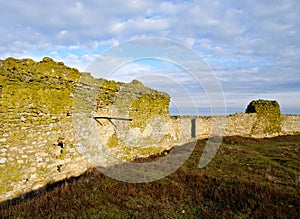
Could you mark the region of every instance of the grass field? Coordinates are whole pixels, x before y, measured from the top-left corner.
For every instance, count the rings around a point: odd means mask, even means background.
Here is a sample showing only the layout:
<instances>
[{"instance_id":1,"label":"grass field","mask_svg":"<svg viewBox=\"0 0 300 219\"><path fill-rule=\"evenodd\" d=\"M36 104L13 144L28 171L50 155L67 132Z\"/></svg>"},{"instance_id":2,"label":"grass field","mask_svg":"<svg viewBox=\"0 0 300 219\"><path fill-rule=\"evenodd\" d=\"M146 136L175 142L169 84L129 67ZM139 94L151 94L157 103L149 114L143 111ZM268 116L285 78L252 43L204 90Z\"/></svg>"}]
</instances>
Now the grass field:
<instances>
[{"instance_id":1,"label":"grass field","mask_svg":"<svg viewBox=\"0 0 300 219\"><path fill-rule=\"evenodd\" d=\"M242 138L237 136L225 137L217 154L207 167L200 170L197 166L206 141L200 139L191 157L182 167L172 174L165 178L155 182L139 184L124 183L110 178L94 169L88 171L80 176L49 185L42 189L0 204L0 217L9 218L300 218L300 135L295 136L284 136L267 139ZM134 162L146 162L156 158L155 156L147 159L141 159Z\"/></svg>"}]
</instances>

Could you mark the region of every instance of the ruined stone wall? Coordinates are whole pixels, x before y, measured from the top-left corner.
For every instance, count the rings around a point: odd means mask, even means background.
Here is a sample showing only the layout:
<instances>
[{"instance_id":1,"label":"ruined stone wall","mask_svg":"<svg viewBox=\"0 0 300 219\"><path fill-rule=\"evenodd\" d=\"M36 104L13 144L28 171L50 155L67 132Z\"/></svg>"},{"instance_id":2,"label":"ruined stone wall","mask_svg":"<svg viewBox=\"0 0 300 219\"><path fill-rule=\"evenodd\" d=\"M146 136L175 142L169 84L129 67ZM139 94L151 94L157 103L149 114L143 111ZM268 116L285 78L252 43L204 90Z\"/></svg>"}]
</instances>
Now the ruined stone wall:
<instances>
[{"instance_id":1,"label":"ruined stone wall","mask_svg":"<svg viewBox=\"0 0 300 219\"><path fill-rule=\"evenodd\" d=\"M78 153L74 139L74 134L72 126L72 94L75 83L81 74L76 69L72 69L63 65L63 63L57 63L48 58L44 58L43 61L37 63L30 59L20 60L10 58L4 61L0 61L0 93L1 97L0 102L0 174L0 200L4 200L21 194L43 186L48 183L56 181L74 175L78 175L87 169L88 164L83 155Z\"/></svg>"},{"instance_id":2,"label":"ruined stone wall","mask_svg":"<svg viewBox=\"0 0 300 219\"><path fill-rule=\"evenodd\" d=\"M75 69L70 68L49 58L44 58L40 63L29 59L19 60L10 58L0 62L0 191L0 201L9 199L67 177L79 175L93 165L109 166L120 162L161 152L174 146L184 144L196 138L207 138L211 131L212 117L169 117L169 110L170 97L165 93L156 91L144 86L138 81L134 81L128 84L100 79L96 79L85 73L80 73ZM269 137L277 135L300 133L300 116L281 115L280 125L281 130L275 133L265 133L264 124L255 113L245 114L226 116L226 126L224 135L238 135L250 137Z\"/></svg>"},{"instance_id":3,"label":"ruined stone wall","mask_svg":"<svg viewBox=\"0 0 300 219\"><path fill-rule=\"evenodd\" d=\"M288 134L292 135L295 134L299 134L300 132L300 116L298 115L282 115L281 130L282 134Z\"/></svg>"},{"instance_id":4,"label":"ruined stone wall","mask_svg":"<svg viewBox=\"0 0 300 219\"><path fill-rule=\"evenodd\" d=\"M67 177L79 175L93 165L99 165L106 166L132 159L138 156L147 156L151 154L160 152L172 145L168 140L169 135L159 136L167 130L172 128L157 129L169 116L168 108L170 99L168 95L143 86L140 82L134 81L129 84L92 78L88 73L80 73L75 69L70 68L61 63L57 63L48 57L37 63L30 59L18 60L12 57L0 62L0 174L0 201L14 197ZM132 118L130 123L124 120L110 120L106 119L94 120L95 116L126 118ZM101 162L96 164L93 159ZM101 153L98 152L101 145ZM90 154L95 152L95 156ZM94 144L98 147L93 148Z\"/></svg>"},{"instance_id":5,"label":"ruined stone wall","mask_svg":"<svg viewBox=\"0 0 300 219\"><path fill-rule=\"evenodd\" d=\"M272 137L282 135L289 135L300 134L300 115L281 115L280 126L280 131L272 133L264 133L264 120L260 120L260 117L255 113L238 113L233 115L225 116L225 129L222 136L235 136L237 135L245 137L263 138L268 137ZM180 117L176 118L178 127L178 124L181 128L178 129L181 136L183 136L182 141L189 141L192 137L191 128L192 130L192 120L196 120L196 137L199 139L208 138L210 135L212 123L212 117L208 116L198 116L200 117L190 116L192 117L186 116L188 117ZM259 133L257 127L261 127Z\"/></svg>"}]
</instances>

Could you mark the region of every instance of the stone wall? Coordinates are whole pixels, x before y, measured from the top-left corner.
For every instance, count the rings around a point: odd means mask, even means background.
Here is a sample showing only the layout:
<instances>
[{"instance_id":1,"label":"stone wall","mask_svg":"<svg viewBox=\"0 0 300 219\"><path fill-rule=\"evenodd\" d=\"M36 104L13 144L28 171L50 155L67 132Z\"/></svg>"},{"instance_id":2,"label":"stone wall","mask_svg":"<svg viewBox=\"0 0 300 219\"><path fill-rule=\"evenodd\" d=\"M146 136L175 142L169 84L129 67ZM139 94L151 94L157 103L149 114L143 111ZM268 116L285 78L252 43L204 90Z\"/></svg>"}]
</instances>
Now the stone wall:
<instances>
[{"instance_id":1,"label":"stone wall","mask_svg":"<svg viewBox=\"0 0 300 219\"><path fill-rule=\"evenodd\" d=\"M300 116L298 115L282 115L281 130L282 134L288 134L292 135L295 134L299 134L300 132Z\"/></svg>"},{"instance_id":2,"label":"stone wall","mask_svg":"<svg viewBox=\"0 0 300 219\"><path fill-rule=\"evenodd\" d=\"M81 74L77 70L64 66L63 63L57 63L49 58L45 58L40 62L35 62L29 59L19 60L10 58L4 61L0 61L0 93L1 97L0 102L0 170L1 174L0 179L0 200L4 200L21 194L43 186L48 183L53 182L71 176L78 175L88 168L88 163L83 155L78 152L74 139L74 133L72 123L72 93L76 82Z\"/></svg>"},{"instance_id":3,"label":"stone wall","mask_svg":"<svg viewBox=\"0 0 300 219\"><path fill-rule=\"evenodd\" d=\"M138 157L148 156L155 153L159 153L174 146L186 143L196 138L207 138L211 131L213 117L170 117L168 109L170 98L167 94L145 87L139 81L134 81L128 84L100 79L96 79L85 73L80 73L75 69L70 68L49 58L44 58L40 63L29 59L19 60L10 58L0 62L0 194L0 201L9 199L67 177L79 175L93 165L108 166ZM226 116L226 126L224 135L238 135L250 137L269 137L277 135L300 133L300 116L292 115L281 115L281 130L275 133L265 133L263 123L255 113L245 114Z\"/></svg>"},{"instance_id":4,"label":"stone wall","mask_svg":"<svg viewBox=\"0 0 300 219\"><path fill-rule=\"evenodd\" d=\"M265 133L263 128L260 132L257 132L257 126L263 126L264 121L260 121L259 116L255 113L247 114L249 113L238 113L233 115L225 116L225 129L223 135L226 136L238 136L259 138L272 137L282 135L289 135L300 134L300 115L281 115L280 125L281 129L279 132L269 133ZM196 135L198 139L208 138L210 134L211 130L212 122L212 117L207 116L203 117L201 116L197 117L193 116L194 117L176 117L177 125L180 124L180 135L183 136L183 142L191 139L192 120L196 120Z\"/></svg>"},{"instance_id":5,"label":"stone wall","mask_svg":"<svg viewBox=\"0 0 300 219\"><path fill-rule=\"evenodd\" d=\"M61 63L57 63L48 57L37 63L30 59L19 60L12 58L0 61L0 173L0 201L14 197L67 177L79 175L93 165L107 166L133 159L138 156L147 156L151 154L161 152L172 145L167 135L160 135L170 128L163 125L163 129L158 129L159 125L164 123L169 117L168 109L170 98L167 94L145 87L138 80L128 84L100 79L95 79L87 73L80 73L75 69L70 68ZM124 119L131 117L130 123ZM105 118L96 120L96 116ZM95 152L95 156L90 153Z\"/></svg>"}]
</instances>

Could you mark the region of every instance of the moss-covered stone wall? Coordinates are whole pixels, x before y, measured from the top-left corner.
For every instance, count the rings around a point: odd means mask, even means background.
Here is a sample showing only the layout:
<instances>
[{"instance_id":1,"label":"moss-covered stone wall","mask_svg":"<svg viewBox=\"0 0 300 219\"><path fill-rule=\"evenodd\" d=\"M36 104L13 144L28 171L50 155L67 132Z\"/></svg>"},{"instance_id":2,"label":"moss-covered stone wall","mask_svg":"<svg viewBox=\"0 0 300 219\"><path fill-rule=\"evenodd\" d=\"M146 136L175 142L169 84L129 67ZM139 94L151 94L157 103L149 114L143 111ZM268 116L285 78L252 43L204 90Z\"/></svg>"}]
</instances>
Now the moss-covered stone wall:
<instances>
[{"instance_id":1,"label":"moss-covered stone wall","mask_svg":"<svg viewBox=\"0 0 300 219\"><path fill-rule=\"evenodd\" d=\"M176 137L171 133L170 129L165 128L170 125L168 120L170 120L169 111L169 107L170 99L169 95L144 86L141 82L134 80L130 83L125 83L105 80L101 78L99 86L100 88L97 98L97 106L92 114L103 117L109 117L113 119L102 118L97 125L98 133L101 133L101 140L104 146L110 148L110 153L115 155L120 161L127 160L131 160L135 158L161 152L173 145L168 143Z\"/></svg>"},{"instance_id":2,"label":"moss-covered stone wall","mask_svg":"<svg viewBox=\"0 0 300 219\"><path fill-rule=\"evenodd\" d=\"M270 134L279 133L281 132L281 114L280 107L277 101L267 100L263 100L259 99L261 100L255 100L251 101L247 107L245 112L248 113L255 113L257 117L257 121L252 130L253 134L258 134L262 132L266 134Z\"/></svg>"},{"instance_id":3,"label":"moss-covered stone wall","mask_svg":"<svg viewBox=\"0 0 300 219\"><path fill-rule=\"evenodd\" d=\"M168 119L168 107L170 99L168 95L146 87L136 80L128 84L100 79L96 79L87 73L81 73L77 70L66 66L61 62L56 62L47 57L39 62L28 59L21 60L10 58L0 61L0 173L0 201L9 198L16 196L40 187L48 183L72 176L80 174L93 164L89 163L85 151L89 150L88 145L82 145L84 137L92 138L95 133L99 136L105 150L112 159L103 164L108 165L126 160L130 160L138 156L146 156L163 151L166 146L162 146L164 139L152 139L149 124L152 116L157 114ZM89 124L79 125L81 121L75 119L79 114L84 122L96 115L108 117L131 118L132 122L114 121L103 120L98 122L92 119L95 130L90 130ZM132 142L132 137L141 130L144 131L144 140L139 141L139 136L133 140L137 147L131 148L127 141ZM125 136L120 135L120 130L126 130ZM138 100L141 105L137 106ZM130 132L133 126L134 131ZM147 118L143 117L145 113Z\"/></svg>"},{"instance_id":4,"label":"moss-covered stone wall","mask_svg":"<svg viewBox=\"0 0 300 219\"><path fill-rule=\"evenodd\" d=\"M137 157L143 157L169 149L176 145L184 144L192 140L191 129L191 120L195 121L195 132L197 138L207 138L211 130L212 117L169 117L169 106L170 98L168 94L154 90L135 80L130 83L117 82L93 78L89 73L81 73L77 70L66 66L60 62L56 62L49 58L45 58L39 62L28 59L19 60L12 58L0 61L0 201L12 198L60 179L81 174L88 168L94 165L109 166L119 162L131 160ZM280 115L280 120L272 119L273 113L265 114L258 110L254 113L237 114L226 117L226 129L224 135L236 135L258 137L300 133L300 116ZM276 121L280 121L280 126L266 125L266 121ZM258 115L264 115L263 119Z\"/></svg>"},{"instance_id":5,"label":"moss-covered stone wall","mask_svg":"<svg viewBox=\"0 0 300 219\"><path fill-rule=\"evenodd\" d=\"M74 133L72 130L72 95L76 82L80 76L78 70L66 66L62 63L55 62L50 58L45 58L39 62L35 62L30 59L16 60L18 59L9 58L0 62L0 142L0 170L1 174L0 181L0 200L12 197L42 186L48 183L70 176L79 174L87 168L87 163L81 154L77 153L77 149L74 143Z\"/></svg>"}]
</instances>

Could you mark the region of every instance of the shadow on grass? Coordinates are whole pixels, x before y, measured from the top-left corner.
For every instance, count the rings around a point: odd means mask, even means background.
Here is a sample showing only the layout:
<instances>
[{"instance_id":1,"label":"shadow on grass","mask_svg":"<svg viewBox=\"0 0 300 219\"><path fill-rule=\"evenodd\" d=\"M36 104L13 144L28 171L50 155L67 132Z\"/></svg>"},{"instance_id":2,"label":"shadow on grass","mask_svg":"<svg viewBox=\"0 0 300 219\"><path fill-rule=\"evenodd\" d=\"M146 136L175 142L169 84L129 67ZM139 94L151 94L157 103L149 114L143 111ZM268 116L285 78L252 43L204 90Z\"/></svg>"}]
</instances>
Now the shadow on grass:
<instances>
[{"instance_id":1,"label":"shadow on grass","mask_svg":"<svg viewBox=\"0 0 300 219\"><path fill-rule=\"evenodd\" d=\"M106 176L95 169L91 169L80 176L67 179L48 185L38 190L25 194L17 198L0 203L0 218L60 218L64 217L113 218L220 218L228 217L239 218L299 218L300 214L299 173L297 166L299 159L300 136L285 136L267 139L244 138L237 136L225 137L218 153L209 165L203 169L198 168L199 159L205 145L206 140L199 140L189 160L179 169L167 177L154 182L136 184L118 181ZM164 155L154 155L148 158L138 159L133 162L149 162L157 159ZM271 159L283 153L284 158L289 161L283 165ZM178 153L185 147L178 147Z\"/></svg>"}]
</instances>

